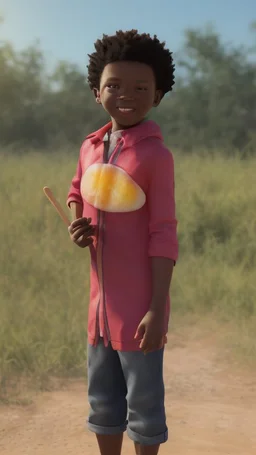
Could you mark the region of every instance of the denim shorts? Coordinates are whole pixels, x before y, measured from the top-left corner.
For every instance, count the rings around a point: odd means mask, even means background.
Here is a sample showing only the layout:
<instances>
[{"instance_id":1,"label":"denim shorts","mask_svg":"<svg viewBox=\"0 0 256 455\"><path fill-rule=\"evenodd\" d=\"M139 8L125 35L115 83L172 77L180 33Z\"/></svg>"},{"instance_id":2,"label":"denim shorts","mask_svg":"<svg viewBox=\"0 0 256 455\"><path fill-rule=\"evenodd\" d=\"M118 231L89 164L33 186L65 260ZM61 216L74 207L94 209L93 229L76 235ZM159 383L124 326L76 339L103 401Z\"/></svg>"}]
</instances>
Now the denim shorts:
<instances>
[{"instance_id":1,"label":"denim shorts","mask_svg":"<svg viewBox=\"0 0 256 455\"><path fill-rule=\"evenodd\" d=\"M109 345L105 347L101 338L99 344L95 347L88 344L88 399L90 407L90 413L87 421L89 430L97 434L112 435L121 433L127 430L127 434L133 441L143 445L163 444L168 438L164 401L163 361L164 349L159 350L145 355L140 351L116 351Z\"/></svg>"}]
</instances>

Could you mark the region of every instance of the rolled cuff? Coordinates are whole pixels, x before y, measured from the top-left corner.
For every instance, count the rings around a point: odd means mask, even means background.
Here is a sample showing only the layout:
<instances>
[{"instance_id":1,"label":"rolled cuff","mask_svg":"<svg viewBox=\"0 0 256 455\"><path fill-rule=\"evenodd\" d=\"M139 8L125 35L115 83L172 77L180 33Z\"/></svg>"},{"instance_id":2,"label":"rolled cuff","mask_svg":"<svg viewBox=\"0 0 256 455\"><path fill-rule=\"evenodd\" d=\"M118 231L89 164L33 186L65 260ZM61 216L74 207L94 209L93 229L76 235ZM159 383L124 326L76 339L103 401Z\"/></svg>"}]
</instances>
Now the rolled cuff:
<instances>
[{"instance_id":1,"label":"rolled cuff","mask_svg":"<svg viewBox=\"0 0 256 455\"><path fill-rule=\"evenodd\" d=\"M68 198L66 202L66 206L67 205L69 209L70 207L71 202L74 202L82 205L83 203L82 198L78 196L73 195L69 197Z\"/></svg>"},{"instance_id":2,"label":"rolled cuff","mask_svg":"<svg viewBox=\"0 0 256 455\"><path fill-rule=\"evenodd\" d=\"M88 419L87 422L87 426L89 430L96 434L101 435L114 435L122 433L126 431L127 427L127 421L122 424L118 426L101 426L90 423Z\"/></svg>"},{"instance_id":3,"label":"rolled cuff","mask_svg":"<svg viewBox=\"0 0 256 455\"><path fill-rule=\"evenodd\" d=\"M168 439L168 430L167 430L163 433L151 437L145 436L143 436L135 432L128 427L127 432L129 438L133 441L139 444L144 445L148 445L148 446L152 445L156 445L165 443Z\"/></svg>"},{"instance_id":4,"label":"rolled cuff","mask_svg":"<svg viewBox=\"0 0 256 455\"><path fill-rule=\"evenodd\" d=\"M163 257L171 259L175 262L174 263L175 265L178 259L178 245L172 245L170 248L170 243L164 243L162 244L150 242L148 253L149 257Z\"/></svg>"}]
</instances>

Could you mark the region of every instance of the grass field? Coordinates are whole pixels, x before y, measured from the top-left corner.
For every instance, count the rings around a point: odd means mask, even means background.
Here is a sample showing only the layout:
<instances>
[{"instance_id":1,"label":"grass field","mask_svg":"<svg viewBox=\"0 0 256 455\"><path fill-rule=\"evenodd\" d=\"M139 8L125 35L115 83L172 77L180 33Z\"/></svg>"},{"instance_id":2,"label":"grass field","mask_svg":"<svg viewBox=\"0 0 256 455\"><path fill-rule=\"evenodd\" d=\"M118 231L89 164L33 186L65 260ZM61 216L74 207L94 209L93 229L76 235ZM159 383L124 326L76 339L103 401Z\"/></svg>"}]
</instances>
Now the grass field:
<instances>
[{"instance_id":1,"label":"grass field","mask_svg":"<svg viewBox=\"0 0 256 455\"><path fill-rule=\"evenodd\" d=\"M64 205L70 181L76 167L76 156L66 153L52 155L32 152L20 157L2 154L0 158L0 202L2 221L0 228L1 238L0 261L0 377L3 390L9 378L23 374L44 379L53 374L62 375L84 373L86 337L86 318L89 287L88 272L88 252L71 244L65 227L43 194L42 189L44 185L50 185L59 199ZM180 324L191 314L198 322L208 315L218 322L220 327L231 324L233 328L226 340L244 359L256 359L255 325L256 321L256 218L255 214L256 202L256 159L242 161L238 158L226 159L216 154L212 159L206 156L175 157L176 169L176 196L179 225L180 258L174 273L172 292L174 325L177 320Z\"/></svg>"}]
</instances>

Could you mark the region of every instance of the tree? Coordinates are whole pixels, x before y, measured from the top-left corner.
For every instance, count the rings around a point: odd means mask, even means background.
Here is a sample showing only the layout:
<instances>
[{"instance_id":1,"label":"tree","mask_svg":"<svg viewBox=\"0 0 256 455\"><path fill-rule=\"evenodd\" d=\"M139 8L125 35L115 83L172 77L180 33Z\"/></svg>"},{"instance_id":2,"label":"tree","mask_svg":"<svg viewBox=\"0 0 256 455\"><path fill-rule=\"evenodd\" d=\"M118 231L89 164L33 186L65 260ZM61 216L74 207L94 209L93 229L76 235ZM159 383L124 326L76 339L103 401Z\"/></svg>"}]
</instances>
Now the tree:
<instances>
[{"instance_id":1,"label":"tree","mask_svg":"<svg viewBox=\"0 0 256 455\"><path fill-rule=\"evenodd\" d=\"M45 142L45 134L42 127L40 106L47 90L47 85L44 78L44 55L36 44L18 54L9 43L4 43L0 48L0 103L1 107L0 114L0 139L2 144L6 144L14 142L22 142L39 144Z\"/></svg>"},{"instance_id":2,"label":"tree","mask_svg":"<svg viewBox=\"0 0 256 455\"><path fill-rule=\"evenodd\" d=\"M190 149L198 146L236 148L241 149L250 143L256 123L256 68L255 61L249 59L249 50L244 47L236 48L222 44L220 37L208 26L204 31L186 30L185 35L184 58L178 62L185 71L185 75L178 87L174 97L170 98L169 109L172 114L170 120L172 124L168 133L173 135L180 145Z\"/></svg>"},{"instance_id":3,"label":"tree","mask_svg":"<svg viewBox=\"0 0 256 455\"><path fill-rule=\"evenodd\" d=\"M46 98L45 112L47 113L48 123L48 130L50 138L55 141L59 139L61 141L65 140L73 144L82 141L85 136L95 128L100 126L106 119L103 112L96 111L95 102L87 84L85 75L79 70L78 66L62 61L60 61L50 78L50 83L51 89Z\"/></svg>"},{"instance_id":4,"label":"tree","mask_svg":"<svg viewBox=\"0 0 256 455\"><path fill-rule=\"evenodd\" d=\"M173 92L165 97L157 110L153 111L151 117L158 121L170 146L189 151L193 149L206 148L210 150L217 147L225 151L238 149L242 152L255 151L256 147L255 127L256 123L256 64L255 59L256 45L247 48L243 46L237 47L225 44L212 27L207 26L201 30L186 30L182 56L176 60L177 70L176 82ZM97 106L87 83L85 73L77 66L64 61L59 62L51 74L47 73L44 55L37 41L22 52L17 52L9 42L0 42L0 144L5 145L14 143L19 144L20 148L27 146L56 148L68 143L77 147L88 133L102 126L108 120L105 111ZM256 22L250 25L255 44Z\"/></svg>"}]
</instances>

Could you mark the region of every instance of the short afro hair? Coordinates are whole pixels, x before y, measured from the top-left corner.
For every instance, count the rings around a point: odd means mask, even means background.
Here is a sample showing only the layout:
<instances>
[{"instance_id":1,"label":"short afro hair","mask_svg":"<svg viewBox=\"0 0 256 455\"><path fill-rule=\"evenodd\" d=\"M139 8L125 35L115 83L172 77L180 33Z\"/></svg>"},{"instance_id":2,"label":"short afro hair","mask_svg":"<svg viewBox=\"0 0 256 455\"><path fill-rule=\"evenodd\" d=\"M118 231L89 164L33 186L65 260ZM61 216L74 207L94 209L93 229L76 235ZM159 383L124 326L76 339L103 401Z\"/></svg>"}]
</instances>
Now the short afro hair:
<instances>
[{"instance_id":1,"label":"short afro hair","mask_svg":"<svg viewBox=\"0 0 256 455\"><path fill-rule=\"evenodd\" d=\"M118 61L134 61L148 65L153 69L155 76L157 89L162 91L163 95L172 90L174 83L174 71L175 67L173 63L172 53L165 47L165 42L161 43L155 34L153 38L147 33L139 34L137 30L123 31L119 30L112 37L104 34L101 40L97 40L94 45L96 52L89 55L88 76L88 81L90 89L99 89L101 76L106 65Z\"/></svg>"}]
</instances>

